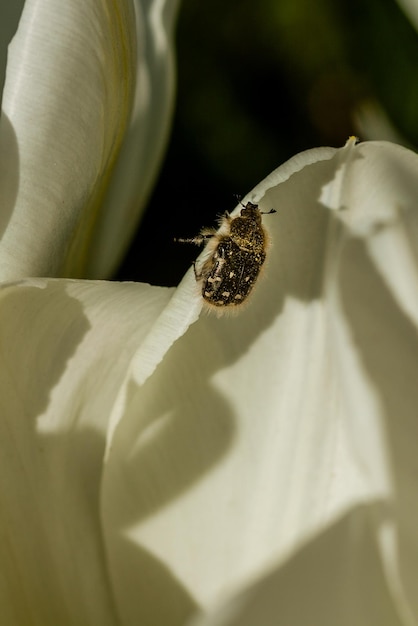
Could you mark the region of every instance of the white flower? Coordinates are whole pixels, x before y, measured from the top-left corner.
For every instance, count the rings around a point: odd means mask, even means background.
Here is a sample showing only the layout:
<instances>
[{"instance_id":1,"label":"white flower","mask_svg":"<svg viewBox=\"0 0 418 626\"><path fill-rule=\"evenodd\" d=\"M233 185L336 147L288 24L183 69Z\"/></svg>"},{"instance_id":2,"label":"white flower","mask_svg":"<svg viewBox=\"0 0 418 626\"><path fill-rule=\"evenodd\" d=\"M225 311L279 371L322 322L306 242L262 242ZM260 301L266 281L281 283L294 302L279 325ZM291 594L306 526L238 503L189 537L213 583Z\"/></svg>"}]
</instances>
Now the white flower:
<instances>
[{"instance_id":1,"label":"white flower","mask_svg":"<svg viewBox=\"0 0 418 626\"><path fill-rule=\"evenodd\" d=\"M132 24L130 3L62 3L65 24L77 24L66 48L66 29L48 2L27 2L10 56L4 98L3 139L11 149L9 163L1 143L2 164L14 177L1 173L4 190L0 302L0 622L9 625L131 625L235 624L408 625L418 623L416 580L418 570L417 425L418 222L417 218L418 156L403 148L384 142L357 144L351 139L342 149L321 148L297 155L266 178L246 199L278 212L263 219L273 239L266 270L247 308L237 317L200 316L201 300L192 269L176 290L133 284L27 277L82 271L103 276L117 261L124 218L112 217L118 182L101 205L118 144L129 154L129 114L122 122L114 108L135 101L134 93L116 93L120 66L135 67L132 34L112 39L112 27ZM147 13L157 52L165 46L156 3ZM56 34L57 62L47 52L51 43L39 26L54 18ZM122 210L125 215L136 184L122 166L116 173L128 188ZM45 112L35 96L26 98L22 81L36 82ZM33 78L36 52L48 69L42 80ZM103 242L110 241L114 219L116 253L107 259ZM69 84L74 85L78 108L65 109ZM105 41L126 42L113 57ZM80 58L80 84L68 67ZM116 123L109 129L94 103Z\"/></svg>"}]
</instances>

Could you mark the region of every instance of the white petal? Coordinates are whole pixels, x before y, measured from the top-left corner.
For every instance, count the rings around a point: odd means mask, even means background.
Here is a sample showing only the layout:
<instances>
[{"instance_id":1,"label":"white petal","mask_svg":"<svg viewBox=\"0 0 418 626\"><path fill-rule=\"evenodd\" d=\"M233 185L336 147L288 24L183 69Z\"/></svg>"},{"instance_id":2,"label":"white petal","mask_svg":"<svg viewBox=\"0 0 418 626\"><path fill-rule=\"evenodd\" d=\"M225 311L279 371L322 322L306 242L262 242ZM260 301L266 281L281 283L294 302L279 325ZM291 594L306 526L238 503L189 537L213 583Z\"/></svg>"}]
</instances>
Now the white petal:
<instances>
[{"instance_id":1,"label":"white petal","mask_svg":"<svg viewBox=\"0 0 418 626\"><path fill-rule=\"evenodd\" d=\"M401 6L405 13L409 18L413 25L415 26L416 30L418 30L418 4L416 0L397 0L399 5Z\"/></svg>"},{"instance_id":2,"label":"white petal","mask_svg":"<svg viewBox=\"0 0 418 626\"><path fill-rule=\"evenodd\" d=\"M131 385L125 411L114 434L105 477L104 508L109 555L119 605L138 597L135 615L159 624L178 624L198 606L206 608L259 576L347 510L364 502L395 502L401 506L393 512L388 533L381 535L383 520L376 516L374 531L388 574L388 584L404 612L414 600L406 585L415 583L409 572L417 571L414 526L417 502L408 486L417 472L414 448L417 398L412 382L417 380L418 349L411 329L416 328L417 297L416 212L418 158L406 149L383 143L353 145L352 141L342 150L322 149L298 155L267 178L248 196L265 210L275 207L279 213L263 218L273 238L267 269L249 305L237 318L202 317L171 349L149 379ZM190 274L178 291L193 308L200 296L190 288L195 278ZM402 559L396 551L396 530L401 532ZM126 621L134 623L133 612Z\"/></svg>"},{"instance_id":3,"label":"white petal","mask_svg":"<svg viewBox=\"0 0 418 626\"><path fill-rule=\"evenodd\" d=\"M319 624L323 626L372 626L400 626L406 623L397 612L388 589L374 534L373 506L357 508L313 539L288 562L278 567L236 597L229 599L226 605L206 617L194 620L188 626L252 626L256 624L290 624L294 626L305 626L309 624Z\"/></svg>"},{"instance_id":4,"label":"white petal","mask_svg":"<svg viewBox=\"0 0 418 626\"><path fill-rule=\"evenodd\" d=\"M1 622L10 626L28 624L103 625L119 623L113 602L102 538L100 515L101 475L109 417L132 358L154 321L171 297L171 290L143 285L44 280L39 279L2 287L0 291L0 353L2 364L0 370L0 561L2 565L0 574Z\"/></svg>"},{"instance_id":5,"label":"white petal","mask_svg":"<svg viewBox=\"0 0 418 626\"><path fill-rule=\"evenodd\" d=\"M130 1L126 0L109 3L103 0L63 1L57 6L55 0L26 0L17 33L10 46L4 95L0 145L1 230L2 236L0 251L1 279L8 280L33 275L80 274L83 270L88 244L97 219L104 188L125 131L131 109L136 32Z\"/></svg>"},{"instance_id":6,"label":"white petal","mask_svg":"<svg viewBox=\"0 0 418 626\"><path fill-rule=\"evenodd\" d=\"M88 276L95 277L111 276L135 231L138 218L143 211L156 177L168 136L174 96L173 28L177 12L178 0L134 0L137 24L138 41L134 103L129 126L102 205L101 214L93 239L86 270Z\"/></svg>"}]
</instances>

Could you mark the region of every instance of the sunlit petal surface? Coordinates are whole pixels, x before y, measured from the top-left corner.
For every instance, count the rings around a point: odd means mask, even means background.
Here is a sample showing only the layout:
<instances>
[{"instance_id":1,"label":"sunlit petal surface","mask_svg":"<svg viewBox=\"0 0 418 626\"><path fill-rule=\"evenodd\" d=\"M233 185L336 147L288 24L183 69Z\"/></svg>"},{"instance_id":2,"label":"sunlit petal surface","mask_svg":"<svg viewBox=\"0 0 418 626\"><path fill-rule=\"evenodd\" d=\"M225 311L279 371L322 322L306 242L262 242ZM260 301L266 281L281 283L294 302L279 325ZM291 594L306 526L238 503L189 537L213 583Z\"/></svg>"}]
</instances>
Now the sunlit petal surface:
<instances>
[{"instance_id":1,"label":"sunlit petal surface","mask_svg":"<svg viewBox=\"0 0 418 626\"><path fill-rule=\"evenodd\" d=\"M261 210L277 209L277 214L263 217L273 241L266 269L249 304L237 317L202 316L170 350L148 378L133 375L112 438L104 480L103 511L107 547L118 605L126 607L126 624L140 618L146 623L179 625L197 609L205 611L254 581L316 538L330 556L336 545L343 555L350 552L350 522L360 527L359 542L370 551L361 562L359 549L340 574L340 581L355 574L362 563L376 579L374 591L391 614L405 620L418 613L414 591L418 569L416 539L418 458L415 453L418 351L416 335L418 294L417 285L418 234L417 207L418 156L402 148L381 142L356 145L352 139L343 150L320 149L300 154L268 177L246 199L260 203ZM192 309L200 299L192 271L178 290ZM337 520L366 505L374 508L344 520L340 533ZM361 622L367 624L367 606Z\"/></svg>"},{"instance_id":2,"label":"sunlit petal surface","mask_svg":"<svg viewBox=\"0 0 418 626\"><path fill-rule=\"evenodd\" d=\"M26 0L15 38L9 48L0 133L0 168L1 208L0 231L0 279L5 280L17 279L30 275L82 274L86 265L87 251L100 212L104 191L127 126L133 101L136 43L136 26L131 3L127 1L90 0L80 3L64 0L58 6L54 0Z\"/></svg>"}]
</instances>

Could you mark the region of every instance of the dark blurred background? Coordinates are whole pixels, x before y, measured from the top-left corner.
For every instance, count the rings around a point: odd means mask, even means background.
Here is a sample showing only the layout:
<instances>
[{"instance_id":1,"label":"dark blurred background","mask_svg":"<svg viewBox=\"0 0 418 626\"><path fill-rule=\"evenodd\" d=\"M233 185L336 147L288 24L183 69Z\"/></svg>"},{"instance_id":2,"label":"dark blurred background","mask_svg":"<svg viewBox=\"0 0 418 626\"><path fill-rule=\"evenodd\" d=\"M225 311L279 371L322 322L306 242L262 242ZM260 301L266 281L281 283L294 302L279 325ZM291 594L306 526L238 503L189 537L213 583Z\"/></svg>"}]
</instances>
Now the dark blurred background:
<instances>
[{"instance_id":1,"label":"dark blurred background","mask_svg":"<svg viewBox=\"0 0 418 626\"><path fill-rule=\"evenodd\" d=\"M170 286L176 286L200 250L192 245L173 243L173 237L192 237L204 226L214 225L218 214L235 207L234 193L244 195L285 160L305 149L326 145L340 147L352 133L363 139L391 139L391 129L380 122L379 110L385 113L399 136L398 141L412 147L418 146L418 34L395 0L220 0L205 3L194 0L182 0L177 29L177 94L171 138L155 189L134 241L116 278ZM359 114L366 106L370 116L358 125Z\"/></svg>"}]
</instances>

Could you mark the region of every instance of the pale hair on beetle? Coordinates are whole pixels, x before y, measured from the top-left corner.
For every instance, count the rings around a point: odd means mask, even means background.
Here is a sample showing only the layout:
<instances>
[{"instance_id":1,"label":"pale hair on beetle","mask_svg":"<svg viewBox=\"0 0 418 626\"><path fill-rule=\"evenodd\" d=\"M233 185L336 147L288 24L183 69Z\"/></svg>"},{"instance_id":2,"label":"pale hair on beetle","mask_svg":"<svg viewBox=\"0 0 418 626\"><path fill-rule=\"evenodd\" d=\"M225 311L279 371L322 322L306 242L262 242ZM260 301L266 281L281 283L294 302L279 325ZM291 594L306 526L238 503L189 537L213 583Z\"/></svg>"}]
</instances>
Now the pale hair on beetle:
<instances>
[{"instance_id":1,"label":"pale hair on beetle","mask_svg":"<svg viewBox=\"0 0 418 626\"><path fill-rule=\"evenodd\" d=\"M219 316L228 313L238 312L246 304L255 284L259 278L262 267L265 261L269 244L269 237L262 223L262 215L276 213L275 209L265 212L260 211L259 206L251 202L244 204L240 202L242 207L239 216L233 217L227 212L220 218L218 230L211 228L203 228L198 236L186 239L179 238L175 241L205 245L205 253L203 262L197 268L197 262L193 264L196 280L201 288L201 294L206 308L213 311Z\"/></svg>"}]
</instances>

